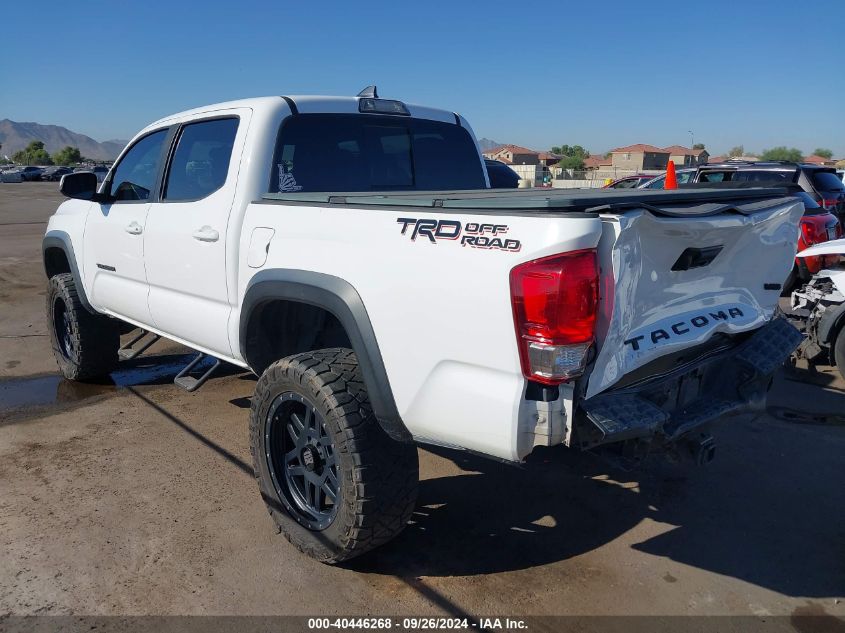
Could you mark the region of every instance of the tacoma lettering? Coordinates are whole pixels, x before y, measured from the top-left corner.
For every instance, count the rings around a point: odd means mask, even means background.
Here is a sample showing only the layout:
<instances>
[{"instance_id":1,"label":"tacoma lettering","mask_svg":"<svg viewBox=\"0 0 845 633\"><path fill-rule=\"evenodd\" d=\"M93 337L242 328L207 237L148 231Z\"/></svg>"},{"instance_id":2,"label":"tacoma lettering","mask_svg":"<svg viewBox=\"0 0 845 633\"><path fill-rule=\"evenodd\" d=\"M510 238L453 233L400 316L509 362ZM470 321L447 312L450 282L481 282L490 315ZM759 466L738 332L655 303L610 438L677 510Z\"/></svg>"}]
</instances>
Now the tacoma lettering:
<instances>
[{"instance_id":1,"label":"tacoma lettering","mask_svg":"<svg viewBox=\"0 0 845 633\"><path fill-rule=\"evenodd\" d=\"M630 346L633 351L640 351L640 343L647 335L651 340L652 344L656 345L663 341L668 341L674 337L681 336L691 331L691 326L697 328L705 327L713 321L725 321L745 316L740 307L733 307L728 309L710 313L697 315L673 324L667 329L657 328L645 335L639 335L625 340L624 344Z\"/></svg>"}]
</instances>

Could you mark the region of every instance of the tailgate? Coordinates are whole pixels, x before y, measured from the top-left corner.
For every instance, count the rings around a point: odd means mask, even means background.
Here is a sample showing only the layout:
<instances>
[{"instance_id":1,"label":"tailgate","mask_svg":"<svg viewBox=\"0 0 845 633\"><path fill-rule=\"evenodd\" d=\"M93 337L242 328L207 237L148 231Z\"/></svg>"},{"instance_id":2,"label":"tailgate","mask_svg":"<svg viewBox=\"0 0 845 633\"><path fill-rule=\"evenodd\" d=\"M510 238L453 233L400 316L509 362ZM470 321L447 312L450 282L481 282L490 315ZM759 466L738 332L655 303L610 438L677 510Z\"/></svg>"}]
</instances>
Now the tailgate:
<instances>
[{"instance_id":1,"label":"tailgate","mask_svg":"<svg viewBox=\"0 0 845 633\"><path fill-rule=\"evenodd\" d=\"M601 311L597 328L597 355L591 367L585 396L589 398L608 389L632 372L657 359L704 344L720 332L729 335L755 330L771 319L778 304L781 286L793 265L798 239L798 222L803 212L803 204L795 198L777 198L760 201L670 208L648 205L603 213L599 257L602 264Z\"/></svg>"}]
</instances>

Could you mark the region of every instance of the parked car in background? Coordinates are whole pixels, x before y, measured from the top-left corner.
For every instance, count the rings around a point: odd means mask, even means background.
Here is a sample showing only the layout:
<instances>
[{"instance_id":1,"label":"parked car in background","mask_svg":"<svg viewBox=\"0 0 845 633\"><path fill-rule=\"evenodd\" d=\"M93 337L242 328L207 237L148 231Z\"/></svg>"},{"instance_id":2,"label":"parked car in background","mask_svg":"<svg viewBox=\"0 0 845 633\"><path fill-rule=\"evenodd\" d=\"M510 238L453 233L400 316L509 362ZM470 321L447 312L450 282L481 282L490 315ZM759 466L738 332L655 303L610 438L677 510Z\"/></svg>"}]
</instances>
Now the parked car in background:
<instances>
[{"instance_id":1,"label":"parked car in background","mask_svg":"<svg viewBox=\"0 0 845 633\"><path fill-rule=\"evenodd\" d=\"M623 189L634 189L638 188L643 184L654 178L654 175L638 174L636 175L628 176L615 180L602 188Z\"/></svg>"},{"instance_id":2,"label":"parked car in background","mask_svg":"<svg viewBox=\"0 0 845 633\"><path fill-rule=\"evenodd\" d=\"M23 182L22 172L22 168L18 166L11 166L3 169L0 173L0 182L9 183Z\"/></svg>"},{"instance_id":3,"label":"parked car in background","mask_svg":"<svg viewBox=\"0 0 845 633\"><path fill-rule=\"evenodd\" d=\"M803 200L805 205L805 212L800 221L801 234L799 238L798 249L799 254L808 248L843 237L843 225L834 214L821 207L810 194L802 190L794 192L795 196ZM790 277L785 285L785 289L789 290L799 282L806 282L814 275L826 267L835 264L840 258L836 255L796 256L796 264Z\"/></svg>"},{"instance_id":4,"label":"parked car in background","mask_svg":"<svg viewBox=\"0 0 845 633\"><path fill-rule=\"evenodd\" d=\"M520 178L518 174L505 164L500 161L491 159L485 159L485 164L491 188L517 188L519 183Z\"/></svg>"},{"instance_id":5,"label":"parked car in background","mask_svg":"<svg viewBox=\"0 0 845 633\"><path fill-rule=\"evenodd\" d=\"M796 352L796 357L806 359L812 366L818 363L836 366L840 374L845 378L845 268L841 263L845 253L845 238L813 247L805 252L808 257L833 256L838 260L838 264L829 266L812 277L808 283L792 293L789 317L803 331L805 338Z\"/></svg>"},{"instance_id":6,"label":"parked car in background","mask_svg":"<svg viewBox=\"0 0 845 633\"><path fill-rule=\"evenodd\" d=\"M742 161L729 161L724 163L703 165L698 168L694 182L771 182L796 183L822 207L838 216L841 222L845 213L845 185L833 167L827 167L783 161L750 162Z\"/></svg>"},{"instance_id":7,"label":"parked car in background","mask_svg":"<svg viewBox=\"0 0 845 633\"><path fill-rule=\"evenodd\" d=\"M40 181L43 170L41 167L33 166L26 166L21 168L21 179L24 181Z\"/></svg>"},{"instance_id":8,"label":"parked car in background","mask_svg":"<svg viewBox=\"0 0 845 633\"><path fill-rule=\"evenodd\" d=\"M683 189L720 188L733 189L755 187L785 188L791 196L800 200L804 205L804 212L799 221L800 232L798 236L797 253L843 236L843 224L834 214L820 206L812 195L803 190L798 183L787 183L780 179L764 180L728 181L689 183L682 186ZM814 274L838 261L838 256L797 256L792 269L783 285L783 292L788 293L798 285L807 282Z\"/></svg>"},{"instance_id":9,"label":"parked car in background","mask_svg":"<svg viewBox=\"0 0 845 633\"><path fill-rule=\"evenodd\" d=\"M41 175L41 180L48 181L59 181L63 175L73 172L71 168L63 166L52 166L44 169Z\"/></svg>"},{"instance_id":10,"label":"parked car in background","mask_svg":"<svg viewBox=\"0 0 845 633\"><path fill-rule=\"evenodd\" d=\"M664 173L649 180L639 186L640 189L665 189L665 184L666 174ZM687 184L685 183L691 182L696 172L695 168L676 169L676 176L678 185Z\"/></svg>"},{"instance_id":11,"label":"parked car in background","mask_svg":"<svg viewBox=\"0 0 845 633\"><path fill-rule=\"evenodd\" d=\"M79 167L73 170L74 173L81 172L90 172L95 174L99 183L102 183L108 173L108 168L104 166L98 165L96 166L91 166Z\"/></svg>"}]
</instances>

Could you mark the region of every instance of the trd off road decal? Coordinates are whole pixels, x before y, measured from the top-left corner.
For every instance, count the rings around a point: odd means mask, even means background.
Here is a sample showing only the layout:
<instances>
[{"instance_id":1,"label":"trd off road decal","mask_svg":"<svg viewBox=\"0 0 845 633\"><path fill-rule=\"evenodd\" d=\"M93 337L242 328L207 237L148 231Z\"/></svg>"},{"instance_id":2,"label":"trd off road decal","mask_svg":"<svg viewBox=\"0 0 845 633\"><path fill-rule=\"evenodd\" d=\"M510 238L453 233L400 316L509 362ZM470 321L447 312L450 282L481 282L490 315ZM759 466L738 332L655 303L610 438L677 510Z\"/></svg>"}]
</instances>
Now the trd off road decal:
<instances>
[{"instance_id":1,"label":"trd off road decal","mask_svg":"<svg viewBox=\"0 0 845 633\"><path fill-rule=\"evenodd\" d=\"M427 238L430 243L436 243L441 240L460 241L461 246L483 249L492 249L513 252L521 251L521 241L503 236L509 231L508 225L470 222L464 223L454 220L445 220L402 218L398 218L397 223L401 224L401 235L410 235L411 241L417 241L418 236Z\"/></svg>"}]
</instances>

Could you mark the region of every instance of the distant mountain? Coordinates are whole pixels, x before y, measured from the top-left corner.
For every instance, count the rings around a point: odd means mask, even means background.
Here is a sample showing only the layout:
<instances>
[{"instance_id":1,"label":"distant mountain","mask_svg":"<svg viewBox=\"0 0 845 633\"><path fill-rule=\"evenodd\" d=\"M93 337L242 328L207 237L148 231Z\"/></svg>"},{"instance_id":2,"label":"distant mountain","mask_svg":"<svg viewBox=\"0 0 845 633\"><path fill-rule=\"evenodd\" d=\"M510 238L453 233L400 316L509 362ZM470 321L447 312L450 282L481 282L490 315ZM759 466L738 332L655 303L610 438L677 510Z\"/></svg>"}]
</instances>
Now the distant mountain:
<instances>
[{"instance_id":1,"label":"distant mountain","mask_svg":"<svg viewBox=\"0 0 845 633\"><path fill-rule=\"evenodd\" d=\"M500 146L504 144L493 140L485 138L478 139L478 141L480 148L482 152L483 152Z\"/></svg>"},{"instance_id":2,"label":"distant mountain","mask_svg":"<svg viewBox=\"0 0 845 633\"><path fill-rule=\"evenodd\" d=\"M17 122L2 118L0 122L0 143L2 147L0 151L0 156L5 155L11 156L16 152L24 149L32 141L44 141L45 149L51 154L67 146L78 147L83 157L106 161L115 159L128 141L110 140L101 143L85 135L73 132L64 127L53 125L46 125L30 122Z\"/></svg>"}]
</instances>

